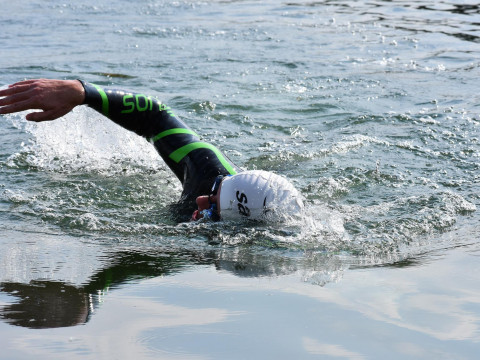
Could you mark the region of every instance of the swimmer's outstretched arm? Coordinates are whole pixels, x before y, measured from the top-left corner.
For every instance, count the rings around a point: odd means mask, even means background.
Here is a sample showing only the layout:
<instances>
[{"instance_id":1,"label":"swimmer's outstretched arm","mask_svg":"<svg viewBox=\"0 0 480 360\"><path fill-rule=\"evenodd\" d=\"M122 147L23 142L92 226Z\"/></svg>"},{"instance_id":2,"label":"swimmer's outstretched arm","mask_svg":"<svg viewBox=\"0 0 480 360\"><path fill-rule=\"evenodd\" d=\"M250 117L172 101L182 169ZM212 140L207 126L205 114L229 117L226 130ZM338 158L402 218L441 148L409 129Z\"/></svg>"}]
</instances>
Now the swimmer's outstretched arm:
<instances>
[{"instance_id":1,"label":"swimmer's outstretched arm","mask_svg":"<svg viewBox=\"0 0 480 360\"><path fill-rule=\"evenodd\" d=\"M187 125L178 119L169 108L154 98L141 94L135 94L117 90L106 90L96 85L74 80L33 79L19 82L9 85L7 89L0 90L0 114L6 114L32 110L42 110L29 113L26 117L27 120L39 122L54 120L65 115L78 105L88 105L125 128L149 139L157 135L161 132L173 128L189 129Z\"/></svg>"},{"instance_id":2,"label":"swimmer's outstretched arm","mask_svg":"<svg viewBox=\"0 0 480 360\"><path fill-rule=\"evenodd\" d=\"M203 179L211 180L220 174L224 175L236 173L239 169L216 148L211 144L200 141L199 136L174 114L168 106L149 96L142 94L131 93L120 90L103 89L102 87L77 80L60 80L38 79L22 81L11 85L6 89L0 91L0 114L6 114L29 110L43 110L30 113L26 116L27 120L39 122L57 119L65 115L78 105L87 105L99 112L121 126L151 141L158 152L182 183L186 190L193 188L192 193L196 192L200 188L197 183ZM211 188L211 183L206 187Z\"/></svg>"},{"instance_id":3,"label":"swimmer's outstretched arm","mask_svg":"<svg viewBox=\"0 0 480 360\"><path fill-rule=\"evenodd\" d=\"M63 80L37 79L23 81L12 84L6 89L0 90L0 114L6 114L29 110L43 110L30 113L26 116L27 120L39 122L54 120L67 114L75 107L82 104L85 98L85 91L80 81L76 80Z\"/></svg>"}]
</instances>

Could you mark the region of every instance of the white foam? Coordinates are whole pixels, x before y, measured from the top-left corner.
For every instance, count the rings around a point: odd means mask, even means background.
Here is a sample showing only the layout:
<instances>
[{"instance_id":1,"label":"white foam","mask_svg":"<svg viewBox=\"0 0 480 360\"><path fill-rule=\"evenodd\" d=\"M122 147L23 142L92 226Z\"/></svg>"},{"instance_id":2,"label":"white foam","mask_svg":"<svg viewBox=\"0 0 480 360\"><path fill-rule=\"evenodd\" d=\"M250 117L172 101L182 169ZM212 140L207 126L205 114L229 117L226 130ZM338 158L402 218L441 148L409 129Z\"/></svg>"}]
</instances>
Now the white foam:
<instances>
[{"instance_id":1,"label":"white foam","mask_svg":"<svg viewBox=\"0 0 480 360\"><path fill-rule=\"evenodd\" d=\"M116 171L120 170L135 171L135 168L148 169L157 169L165 166L162 160L152 145L138 135L122 128L91 109L84 107L79 107L69 114L54 121L37 123L20 120L17 114L12 120L12 124L18 128L22 128L32 136L27 143L22 143L22 151L12 156L9 161L15 163L19 156L26 155L25 161L28 165L51 171Z\"/></svg>"}]
</instances>

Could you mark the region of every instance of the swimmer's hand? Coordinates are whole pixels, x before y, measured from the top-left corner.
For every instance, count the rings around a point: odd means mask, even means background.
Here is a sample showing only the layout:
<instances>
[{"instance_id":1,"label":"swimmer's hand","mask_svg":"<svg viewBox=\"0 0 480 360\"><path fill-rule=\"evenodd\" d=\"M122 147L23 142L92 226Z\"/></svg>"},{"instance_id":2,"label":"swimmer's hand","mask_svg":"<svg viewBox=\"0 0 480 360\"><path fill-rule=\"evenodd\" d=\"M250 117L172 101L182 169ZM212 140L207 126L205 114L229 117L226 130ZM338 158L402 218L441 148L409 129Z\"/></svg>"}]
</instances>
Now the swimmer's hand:
<instances>
[{"instance_id":1,"label":"swimmer's hand","mask_svg":"<svg viewBox=\"0 0 480 360\"><path fill-rule=\"evenodd\" d=\"M0 91L0 114L6 114L29 110L39 109L44 111L36 112L32 112L25 116L27 120L38 122L45 121L54 120L69 113L73 108L83 103L85 96L85 91L80 81L74 80L60 80L37 79L33 80L28 80L15 83Z\"/></svg>"}]
</instances>

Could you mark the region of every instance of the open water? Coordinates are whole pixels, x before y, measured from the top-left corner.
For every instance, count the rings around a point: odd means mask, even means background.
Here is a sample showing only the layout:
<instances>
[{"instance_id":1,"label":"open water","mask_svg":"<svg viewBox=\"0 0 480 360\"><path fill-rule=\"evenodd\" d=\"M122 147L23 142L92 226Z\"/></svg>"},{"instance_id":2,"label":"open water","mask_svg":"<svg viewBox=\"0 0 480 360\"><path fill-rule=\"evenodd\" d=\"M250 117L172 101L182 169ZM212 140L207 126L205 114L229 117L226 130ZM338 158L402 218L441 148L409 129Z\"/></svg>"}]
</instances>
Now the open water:
<instances>
[{"instance_id":1,"label":"open water","mask_svg":"<svg viewBox=\"0 0 480 360\"><path fill-rule=\"evenodd\" d=\"M286 224L174 223L168 206L178 199L181 186L148 143L83 106L56 122L34 124L25 122L23 113L0 117L0 359L477 359L480 352L480 94L480 10L474 1L328 1L227 1L19 0L2 2L0 17L0 87L25 78L83 79L95 83L154 95L166 103L202 137L212 142L243 168L271 170L289 178L303 194L308 209L303 220Z\"/></svg>"}]
</instances>

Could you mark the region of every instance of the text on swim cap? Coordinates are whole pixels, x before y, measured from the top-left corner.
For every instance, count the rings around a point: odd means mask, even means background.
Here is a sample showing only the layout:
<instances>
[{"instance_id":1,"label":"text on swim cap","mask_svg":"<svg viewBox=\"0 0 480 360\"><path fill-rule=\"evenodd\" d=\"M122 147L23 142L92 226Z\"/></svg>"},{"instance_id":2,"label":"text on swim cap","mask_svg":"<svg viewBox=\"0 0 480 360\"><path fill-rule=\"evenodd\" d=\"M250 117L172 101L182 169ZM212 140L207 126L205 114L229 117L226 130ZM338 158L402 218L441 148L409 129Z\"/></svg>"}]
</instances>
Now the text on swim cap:
<instances>
[{"instance_id":1,"label":"text on swim cap","mask_svg":"<svg viewBox=\"0 0 480 360\"><path fill-rule=\"evenodd\" d=\"M244 193L240 193L238 190L236 193L236 197L238 201L237 206L240 214L247 217L250 216L250 210L247 206L243 205L248 203L248 201L247 197Z\"/></svg>"}]
</instances>

